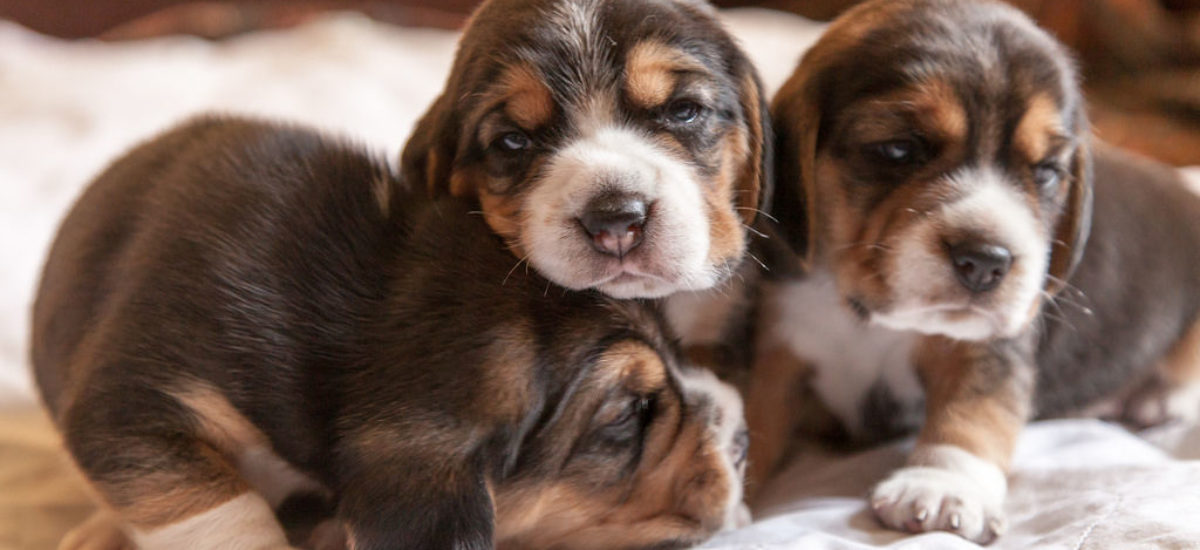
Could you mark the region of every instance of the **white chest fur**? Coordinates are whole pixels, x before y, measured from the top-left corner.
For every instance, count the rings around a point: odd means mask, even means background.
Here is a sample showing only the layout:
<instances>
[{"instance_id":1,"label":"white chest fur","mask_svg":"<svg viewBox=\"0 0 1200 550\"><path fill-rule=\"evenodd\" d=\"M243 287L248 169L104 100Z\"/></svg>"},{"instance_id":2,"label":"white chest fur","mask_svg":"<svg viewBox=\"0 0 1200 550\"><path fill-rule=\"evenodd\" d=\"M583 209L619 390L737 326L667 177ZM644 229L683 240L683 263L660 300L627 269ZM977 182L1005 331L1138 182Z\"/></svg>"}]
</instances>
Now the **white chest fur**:
<instances>
[{"instance_id":1,"label":"white chest fur","mask_svg":"<svg viewBox=\"0 0 1200 550\"><path fill-rule=\"evenodd\" d=\"M808 362L814 370L813 387L826 406L854 436L863 436L864 422L863 412L869 392L882 384L897 403L911 406L920 402L923 394L910 360L917 335L870 325L854 314L841 298L829 273L816 273L800 281L775 283L764 289L763 299L764 325L760 326L762 345L786 347L797 358Z\"/></svg>"}]
</instances>

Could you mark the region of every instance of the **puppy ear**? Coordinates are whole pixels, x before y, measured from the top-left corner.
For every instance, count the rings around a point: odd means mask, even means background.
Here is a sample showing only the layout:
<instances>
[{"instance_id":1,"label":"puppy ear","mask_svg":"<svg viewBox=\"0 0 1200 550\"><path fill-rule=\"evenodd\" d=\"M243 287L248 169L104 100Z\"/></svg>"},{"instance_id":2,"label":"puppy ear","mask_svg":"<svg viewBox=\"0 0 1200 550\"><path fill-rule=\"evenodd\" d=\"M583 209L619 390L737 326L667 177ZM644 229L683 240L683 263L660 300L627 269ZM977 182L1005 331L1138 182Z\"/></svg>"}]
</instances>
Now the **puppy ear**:
<instances>
[{"instance_id":1,"label":"puppy ear","mask_svg":"<svg viewBox=\"0 0 1200 550\"><path fill-rule=\"evenodd\" d=\"M400 548L447 548L480 550L494 548L494 507L481 459L445 456L424 460L412 455L398 456L390 455L360 462L345 487L340 499L338 513L346 526L349 547L358 550L380 550Z\"/></svg>"},{"instance_id":2,"label":"puppy ear","mask_svg":"<svg viewBox=\"0 0 1200 550\"><path fill-rule=\"evenodd\" d=\"M812 267L815 257L815 242L819 225L815 191L815 168L821 118L816 82L813 76L814 71L806 59L776 95L771 111L776 131L776 149L777 159L775 175L778 179L773 198L775 216L783 228L783 233L795 253L801 257L805 268Z\"/></svg>"},{"instance_id":3,"label":"puppy ear","mask_svg":"<svg viewBox=\"0 0 1200 550\"><path fill-rule=\"evenodd\" d=\"M451 93L451 86L448 82L446 91L431 106L418 122L401 155L401 175L408 186L424 186L430 196L435 198L450 193L450 175L455 156L460 123Z\"/></svg>"},{"instance_id":4,"label":"puppy ear","mask_svg":"<svg viewBox=\"0 0 1200 550\"><path fill-rule=\"evenodd\" d=\"M1089 141L1085 138L1078 147L1071 161L1071 176L1067 191L1066 210L1060 219L1055 230L1046 288L1051 294L1061 291L1067 284L1072 274L1082 258L1090 232L1093 206L1093 166ZM1079 131L1086 136L1087 128Z\"/></svg>"},{"instance_id":5,"label":"puppy ear","mask_svg":"<svg viewBox=\"0 0 1200 550\"><path fill-rule=\"evenodd\" d=\"M748 148L744 169L736 184L737 196L737 206L741 217L747 225L752 225L760 212L768 212L773 191L773 175L774 167L772 135L768 105L761 82L755 70L748 60L743 60L743 68L741 80L740 101L749 135L747 140Z\"/></svg>"}]
</instances>

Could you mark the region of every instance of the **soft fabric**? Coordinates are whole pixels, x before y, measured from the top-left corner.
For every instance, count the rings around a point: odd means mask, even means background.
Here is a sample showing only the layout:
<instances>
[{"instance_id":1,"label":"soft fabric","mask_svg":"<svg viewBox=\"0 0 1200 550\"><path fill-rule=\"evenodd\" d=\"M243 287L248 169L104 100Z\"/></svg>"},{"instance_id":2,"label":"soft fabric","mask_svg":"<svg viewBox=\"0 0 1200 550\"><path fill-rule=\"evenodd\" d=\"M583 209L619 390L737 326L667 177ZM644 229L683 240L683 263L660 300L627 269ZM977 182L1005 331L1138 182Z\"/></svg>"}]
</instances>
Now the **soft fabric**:
<instances>
[{"instance_id":1,"label":"soft fabric","mask_svg":"<svg viewBox=\"0 0 1200 550\"><path fill-rule=\"evenodd\" d=\"M83 185L120 151L193 113L214 110L278 117L314 124L367 144L395 159L415 120L440 89L452 57L455 33L390 27L353 15L336 15L289 30L257 33L217 43L178 37L117 44L52 40L0 20L0 252L6 261L0 279L0 407L12 412L0 412L0 548L50 549L66 527L82 519L89 506L46 420L36 413L27 362L28 311L43 258L57 224ZM1012 528L995 548L1200 548L1200 426L1171 426L1138 435L1090 419L1038 423L1024 432L1017 452L1008 506ZM717 537L710 548L974 548L972 544L945 533L912 537L881 529L864 506L867 489L903 460L905 442L846 457L807 452L765 489L755 525ZM787 14L756 10L727 12L728 24L760 66L767 87L774 91L790 73L802 52L824 27Z\"/></svg>"}]
</instances>

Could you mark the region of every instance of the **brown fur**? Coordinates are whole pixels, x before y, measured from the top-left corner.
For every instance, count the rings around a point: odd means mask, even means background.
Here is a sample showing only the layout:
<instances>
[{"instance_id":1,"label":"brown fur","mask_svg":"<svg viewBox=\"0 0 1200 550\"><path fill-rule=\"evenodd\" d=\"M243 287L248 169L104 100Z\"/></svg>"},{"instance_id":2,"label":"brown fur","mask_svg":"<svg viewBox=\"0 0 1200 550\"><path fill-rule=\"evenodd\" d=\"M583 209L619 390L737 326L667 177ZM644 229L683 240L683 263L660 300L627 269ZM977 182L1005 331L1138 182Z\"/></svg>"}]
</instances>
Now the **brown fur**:
<instances>
[{"instance_id":1,"label":"brown fur","mask_svg":"<svg viewBox=\"0 0 1200 550\"><path fill-rule=\"evenodd\" d=\"M594 287L616 297L660 297L679 290L708 288L726 279L741 262L751 234L743 224L751 225L771 195L769 123L761 87L751 65L704 7L683 2L649 3L633 0L612 0L569 7L567 0L492 0L483 4L466 29L444 92L421 119L402 156L402 168L407 178L433 183L428 190L476 200L490 226L505 239L513 253L558 284L574 289ZM643 201L673 200L671 194L655 195L653 178L666 178L669 174L685 174L664 185L695 185L704 195L708 248L681 263L675 249L686 245L676 227L686 223L675 208L649 208L648 229L631 249L614 255L598 249L581 223L606 193L650 193ZM562 153L605 128L631 132L662 149L661 153L639 143L630 151L609 151L609 155L628 155L630 162L615 169L596 160L568 176L550 172L564 163ZM632 171L656 153L680 167L681 171ZM625 278L649 280L632 290L605 287L624 268ZM700 114L684 123L672 118L678 105L699 105ZM563 178L574 180L568 198L542 205L548 188L565 195ZM590 13L588 24L561 21L571 9ZM532 244L550 233L560 236L561 250ZM527 146L510 150L504 137L518 130ZM550 209L554 219L530 215ZM572 268L558 267L569 257Z\"/></svg>"},{"instance_id":2,"label":"brown fur","mask_svg":"<svg viewBox=\"0 0 1200 550\"><path fill-rule=\"evenodd\" d=\"M523 128L530 129L537 129L548 123L553 113L554 104L551 92L542 79L537 76L532 68L523 66L514 66L509 68L502 80L507 92L502 92L506 97L506 113Z\"/></svg>"},{"instance_id":3,"label":"brown fur","mask_svg":"<svg viewBox=\"0 0 1200 550\"><path fill-rule=\"evenodd\" d=\"M798 389L803 387L806 377L811 374L807 363L798 359L784 348L758 350L753 368L754 375L746 392L746 407L747 424L750 431L750 453L746 478L748 491L757 491L777 468L800 421L797 408L793 407Z\"/></svg>"},{"instance_id":4,"label":"brown fur","mask_svg":"<svg viewBox=\"0 0 1200 550\"><path fill-rule=\"evenodd\" d=\"M1032 371L1024 366L1017 366L1019 373L1014 377L1006 371L1014 367L996 364L1007 360L994 355L996 351L989 347L940 337L930 337L923 340L913 354L926 390L926 417L918 439L918 445L946 444L957 446L1006 470L1019 432L1030 415L1028 399L1033 383Z\"/></svg>"},{"instance_id":5,"label":"brown fur","mask_svg":"<svg viewBox=\"0 0 1200 550\"><path fill-rule=\"evenodd\" d=\"M690 58L687 53L667 45L652 41L644 41L631 48L627 55L625 87L631 98L643 108L650 109L664 104L669 98L675 86L677 73L687 71L701 71L706 70L702 63Z\"/></svg>"},{"instance_id":6,"label":"brown fur","mask_svg":"<svg viewBox=\"0 0 1200 550\"><path fill-rule=\"evenodd\" d=\"M562 289L519 265L470 203L447 197L431 200L397 180L377 158L306 129L241 119L203 118L188 123L134 149L97 178L69 214L50 254L34 314L33 354L38 383L75 461L124 528L143 534L178 524L254 490L251 506L274 505L281 526L295 533L344 532L351 548L489 547L525 537L553 532L557 548L589 547L589 527L625 538L631 547L684 545L697 542L728 524L740 492L740 455L732 439L743 428L740 407L713 382L691 383L703 374L684 366L654 304ZM314 509L307 519L332 519L331 531L286 521L308 502ZM201 548L217 533L168 532L180 545ZM223 541L256 534L237 531L277 526L245 523L219 535ZM566 508L572 509L577 525L548 524ZM553 504L542 512L521 510L535 500ZM380 208L380 178L385 180L389 208ZM80 533L107 536L100 521Z\"/></svg>"},{"instance_id":7,"label":"brown fur","mask_svg":"<svg viewBox=\"0 0 1200 550\"><path fill-rule=\"evenodd\" d=\"M892 340L917 345L911 357L927 401L916 454L947 444L1002 468L1007 469L1019 430L1028 418L1065 415L1126 392L1158 365L1166 387L1197 375L1200 257L1200 203L1169 169L1123 155L1092 140L1070 54L1022 15L998 3L949 0L877 0L848 11L807 54L771 105L780 154L774 212L796 255L816 276L832 275L845 317L873 324L857 332L871 351ZM1004 197L1029 225L990 235L993 219L974 225L943 214L980 188ZM959 530L951 520L902 517L924 488L916 477L895 476L876 512L894 528ZM1010 253L993 287L966 280L974 263L955 250L981 243ZM874 406L903 413L908 388L873 387L868 379L859 413L879 413ZM968 535L985 543L1003 518L993 503L984 519L987 529ZM928 494L960 501L969 490L929 487ZM782 278L786 284L804 285L822 280L806 273ZM988 208L976 201L956 214L963 219ZM784 342L766 342L758 350L771 358ZM837 375L838 364L810 366L822 374ZM979 310L988 316L976 325L967 324ZM916 486L899 498L896 490ZM764 302L781 298L766 292Z\"/></svg>"}]
</instances>

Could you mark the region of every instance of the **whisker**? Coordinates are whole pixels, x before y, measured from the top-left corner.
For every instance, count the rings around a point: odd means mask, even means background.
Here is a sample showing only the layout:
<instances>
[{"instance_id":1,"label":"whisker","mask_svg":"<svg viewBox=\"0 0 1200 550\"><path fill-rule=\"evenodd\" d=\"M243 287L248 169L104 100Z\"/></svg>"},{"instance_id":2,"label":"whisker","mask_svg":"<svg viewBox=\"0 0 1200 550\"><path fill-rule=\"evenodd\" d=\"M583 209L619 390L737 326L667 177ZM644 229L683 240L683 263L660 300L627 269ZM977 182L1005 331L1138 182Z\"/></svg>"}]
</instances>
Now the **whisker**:
<instances>
[{"instance_id":1,"label":"whisker","mask_svg":"<svg viewBox=\"0 0 1200 550\"><path fill-rule=\"evenodd\" d=\"M519 258L514 266L510 270L506 275L502 281L501 286L505 285L507 281L519 266L521 266L524 262L526 265L526 274L528 274L528 265L527 261L530 256L526 255L525 257Z\"/></svg>"},{"instance_id":2,"label":"whisker","mask_svg":"<svg viewBox=\"0 0 1200 550\"><path fill-rule=\"evenodd\" d=\"M779 220L770 214L757 208L749 207L735 207L735 210L742 210L751 211L763 216L772 221L779 224Z\"/></svg>"},{"instance_id":3,"label":"whisker","mask_svg":"<svg viewBox=\"0 0 1200 550\"><path fill-rule=\"evenodd\" d=\"M749 232L761 238L767 239L768 237L766 234L753 228L754 227L744 224L741 225Z\"/></svg>"}]
</instances>

